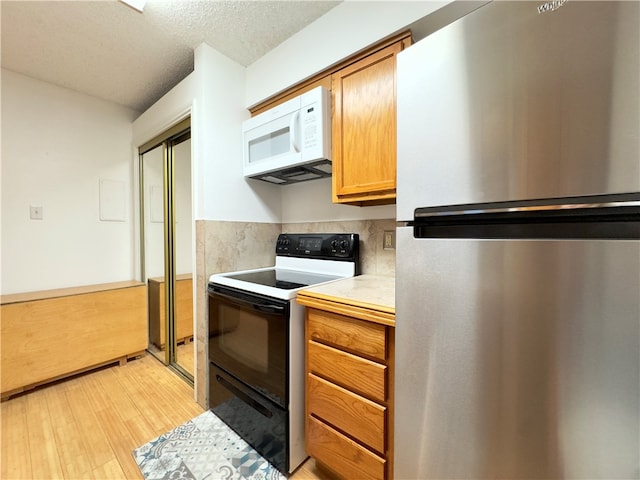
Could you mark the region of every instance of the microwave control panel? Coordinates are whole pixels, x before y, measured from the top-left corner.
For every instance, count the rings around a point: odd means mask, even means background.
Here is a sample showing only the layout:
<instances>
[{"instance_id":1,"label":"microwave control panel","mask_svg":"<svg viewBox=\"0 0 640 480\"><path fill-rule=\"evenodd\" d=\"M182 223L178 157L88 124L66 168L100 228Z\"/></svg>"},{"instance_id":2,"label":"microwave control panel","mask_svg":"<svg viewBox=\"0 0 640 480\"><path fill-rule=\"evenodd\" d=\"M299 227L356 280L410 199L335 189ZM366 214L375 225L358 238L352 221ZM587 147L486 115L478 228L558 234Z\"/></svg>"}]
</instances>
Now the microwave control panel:
<instances>
[{"instance_id":1,"label":"microwave control panel","mask_svg":"<svg viewBox=\"0 0 640 480\"><path fill-rule=\"evenodd\" d=\"M330 158L330 139L331 131L330 96L328 90L319 87L306 93L301 96L300 116L300 128L302 152L304 159Z\"/></svg>"},{"instance_id":2,"label":"microwave control panel","mask_svg":"<svg viewBox=\"0 0 640 480\"><path fill-rule=\"evenodd\" d=\"M303 147L305 149L317 148L322 132L322 126L320 116L320 109L313 105L305 108L301 113L301 124Z\"/></svg>"}]
</instances>

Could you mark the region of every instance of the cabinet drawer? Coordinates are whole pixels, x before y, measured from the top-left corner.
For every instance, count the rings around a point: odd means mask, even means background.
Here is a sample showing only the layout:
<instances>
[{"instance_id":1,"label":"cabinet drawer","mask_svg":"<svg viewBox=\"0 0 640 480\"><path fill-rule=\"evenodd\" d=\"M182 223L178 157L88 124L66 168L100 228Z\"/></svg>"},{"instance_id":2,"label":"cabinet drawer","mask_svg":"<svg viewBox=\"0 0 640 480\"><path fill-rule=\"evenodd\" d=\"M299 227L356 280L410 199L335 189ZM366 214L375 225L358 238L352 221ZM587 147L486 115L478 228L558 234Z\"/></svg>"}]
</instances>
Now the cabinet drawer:
<instances>
[{"instance_id":1,"label":"cabinet drawer","mask_svg":"<svg viewBox=\"0 0 640 480\"><path fill-rule=\"evenodd\" d=\"M384 479L386 461L312 416L308 416L306 424L307 446L308 453L318 461L325 464L347 479L376 480Z\"/></svg>"},{"instance_id":2,"label":"cabinet drawer","mask_svg":"<svg viewBox=\"0 0 640 480\"><path fill-rule=\"evenodd\" d=\"M335 346L385 362L387 358L386 339L386 326L350 318L340 315L314 309L309 309L307 326L308 330L308 338Z\"/></svg>"},{"instance_id":3,"label":"cabinet drawer","mask_svg":"<svg viewBox=\"0 0 640 480\"><path fill-rule=\"evenodd\" d=\"M308 350L308 371L342 385L367 397L384 403L387 399L386 382L387 366L317 343L313 341L309 341L307 346Z\"/></svg>"},{"instance_id":4,"label":"cabinet drawer","mask_svg":"<svg viewBox=\"0 0 640 480\"><path fill-rule=\"evenodd\" d=\"M354 438L382 454L385 452L385 428L386 408L349 391L317 377L312 374L308 374L307 385L308 413L316 416L340 430L346 432Z\"/></svg>"}]
</instances>

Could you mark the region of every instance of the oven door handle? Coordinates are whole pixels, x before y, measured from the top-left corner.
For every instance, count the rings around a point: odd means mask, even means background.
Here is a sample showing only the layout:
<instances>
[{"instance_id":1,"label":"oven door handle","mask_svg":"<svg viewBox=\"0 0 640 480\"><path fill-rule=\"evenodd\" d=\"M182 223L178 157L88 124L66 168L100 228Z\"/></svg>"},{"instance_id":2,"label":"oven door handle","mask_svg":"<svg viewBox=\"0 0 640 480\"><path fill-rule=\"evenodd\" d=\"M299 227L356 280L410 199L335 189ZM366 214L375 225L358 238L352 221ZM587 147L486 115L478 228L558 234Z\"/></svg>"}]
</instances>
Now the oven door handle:
<instances>
[{"instance_id":1,"label":"oven door handle","mask_svg":"<svg viewBox=\"0 0 640 480\"><path fill-rule=\"evenodd\" d=\"M281 315L285 314L285 306L268 303L263 304L255 302L248 298L239 298L239 297L218 291L210 291L210 294L222 297L229 301L238 305L243 305L251 307L256 310L261 312Z\"/></svg>"},{"instance_id":2,"label":"oven door handle","mask_svg":"<svg viewBox=\"0 0 640 480\"><path fill-rule=\"evenodd\" d=\"M256 310L261 311L259 312L278 314L284 314L285 308L281 306L268 304L266 305L262 305L254 304L253 307Z\"/></svg>"}]
</instances>

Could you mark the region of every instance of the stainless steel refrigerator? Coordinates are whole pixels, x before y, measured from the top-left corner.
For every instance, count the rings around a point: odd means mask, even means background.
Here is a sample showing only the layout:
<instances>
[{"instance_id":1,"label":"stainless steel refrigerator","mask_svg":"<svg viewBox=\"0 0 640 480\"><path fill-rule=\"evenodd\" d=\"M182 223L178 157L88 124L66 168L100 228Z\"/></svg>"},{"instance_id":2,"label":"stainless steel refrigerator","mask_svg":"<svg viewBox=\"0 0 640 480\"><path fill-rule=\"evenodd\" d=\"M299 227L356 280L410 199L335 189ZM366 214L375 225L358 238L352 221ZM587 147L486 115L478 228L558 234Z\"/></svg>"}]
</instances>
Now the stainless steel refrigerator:
<instances>
[{"instance_id":1,"label":"stainless steel refrigerator","mask_svg":"<svg viewBox=\"0 0 640 480\"><path fill-rule=\"evenodd\" d=\"M396 304L395 479L640 479L640 122L639 1L555 1L548 2L494 1L436 31L397 56L398 155Z\"/></svg>"}]
</instances>

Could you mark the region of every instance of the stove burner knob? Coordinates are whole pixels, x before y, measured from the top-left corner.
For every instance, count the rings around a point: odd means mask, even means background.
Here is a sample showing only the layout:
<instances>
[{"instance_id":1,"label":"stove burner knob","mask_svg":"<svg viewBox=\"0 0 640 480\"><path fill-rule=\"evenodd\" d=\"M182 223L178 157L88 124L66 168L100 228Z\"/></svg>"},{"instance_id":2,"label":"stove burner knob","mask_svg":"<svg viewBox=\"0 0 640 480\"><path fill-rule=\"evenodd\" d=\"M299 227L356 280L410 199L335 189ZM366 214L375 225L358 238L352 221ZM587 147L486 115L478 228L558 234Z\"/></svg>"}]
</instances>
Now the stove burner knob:
<instances>
[{"instance_id":1,"label":"stove burner knob","mask_svg":"<svg viewBox=\"0 0 640 480\"><path fill-rule=\"evenodd\" d=\"M346 249L348 245L348 241L346 240L341 240L340 243L340 248L345 249Z\"/></svg>"},{"instance_id":2,"label":"stove burner knob","mask_svg":"<svg viewBox=\"0 0 640 480\"><path fill-rule=\"evenodd\" d=\"M335 249L338 245L338 241L334 239L334 240L331 241L331 247Z\"/></svg>"}]
</instances>

